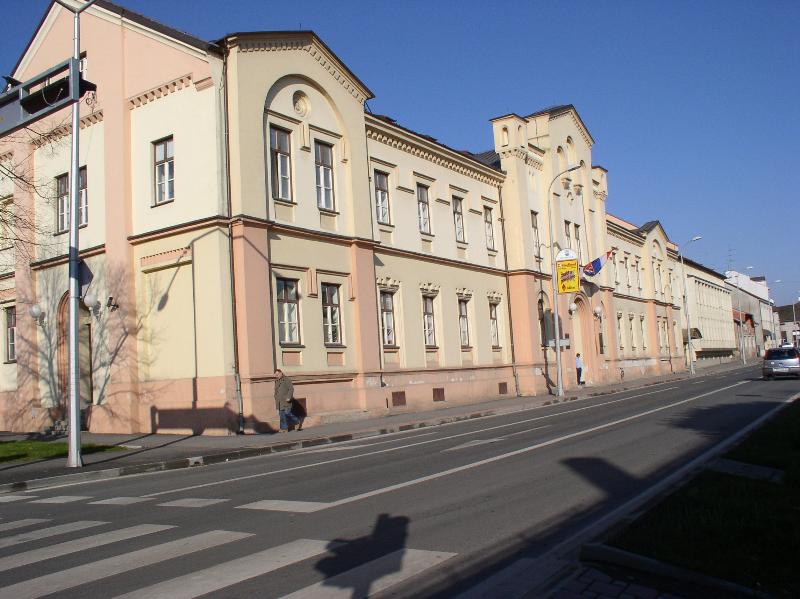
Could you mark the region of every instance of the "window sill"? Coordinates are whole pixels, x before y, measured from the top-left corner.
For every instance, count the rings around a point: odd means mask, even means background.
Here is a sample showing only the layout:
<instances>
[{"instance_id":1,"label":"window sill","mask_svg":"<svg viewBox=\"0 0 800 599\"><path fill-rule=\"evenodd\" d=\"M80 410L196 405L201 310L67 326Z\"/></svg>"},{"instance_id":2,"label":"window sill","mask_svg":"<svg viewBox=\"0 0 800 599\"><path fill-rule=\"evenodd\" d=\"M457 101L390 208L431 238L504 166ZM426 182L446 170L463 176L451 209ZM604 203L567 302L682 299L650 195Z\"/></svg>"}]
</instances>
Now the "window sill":
<instances>
[{"instance_id":1,"label":"window sill","mask_svg":"<svg viewBox=\"0 0 800 599\"><path fill-rule=\"evenodd\" d=\"M468 249L468 242L464 241L458 241L457 239L456 244L458 249L460 249L464 250Z\"/></svg>"},{"instance_id":2,"label":"window sill","mask_svg":"<svg viewBox=\"0 0 800 599\"><path fill-rule=\"evenodd\" d=\"M386 222L377 221L377 222L379 228L392 230L396 227L392 223Z\"/></svg>"},{"instance_id":3,"label":"window sill","mask_svg":"<svg viewBox=\"0 0 800 599\"><path fill-rule=\"evenodd\" d=\"M393 346L385 345L383 347L383 351L391 353L395 353L400 351L400 346L392 345Z\"/></svg>"},{"instance_id":4,"label":"window sill","mask_svg":"<svg viewBox=\"0 0 800 599\"><path fill-rule=\"evenodd\" d=\"M287 206L296 206L296 202L295 202L291 200L276 198L273 197L272 199L274 203Z\"/></svg>"},{"instance_id":5,"label":"window sill","mask_svg":"<svg viewBox=\"0 0 800 599\"><path fill-rule=\"evenodd\" d=\"M473 346L463 346L462 344L461 349L461 351L466 352L471 351L473 350Z\"/></svg>"},{"instance_id":6,"label":"window sill","mask_svg":"<svg viewBox=\"0 0 800 599\"><path fill-rule=\"evenodd\" d=\"M283 349L287 349L290 350L294 349L298 350L305 349L305 345L302 344L280 343L280 347Z\"/></svg>"},{"instance_id":7,"label":"window sill","mask_svg":"<svg viewBox=\"0 0 800 599\"><path fill-rule=\"evenodd\" d=\"M434 345L433 346L429 345L426 345L425 347L426 351L438 351L439 349L439 347Z\"/></svg>"},{"instance_id":8,"label":"window sill","mask_svg":"<svg viewBox=\"0 0 800 599\"><path fill-rule=\"evenodd\" d=\"M423 240L429 241L433 241L435 237L435 235L431 233L427 233L423 231L419 232Z\"/></svg>"},{"instance_id":9,"label":"window sill","mask_svg":"<svg viewBox=\"0 0 800 599\"><path fill-rule=\"evenodd\" d=\"M327 348L325 349L336 350L344 350L348 347L347 346L343 344L327 344L327 343L323 345Z\"/></svg>"},{"instance_id":10,"label":"window sill","mask_svg":"<svg viewBox=\"0 0 800 599\"><path fill-rule=\"evenodd\" d=\"M56 237L68 234L70 230L68 229L67 229L62 231L58 231L53 234L53 237ZM88 226L88 222L87 224L79 225L78 229L84 229ZM0 250L7 249L8 249L14 246L12 245L13 246L9 246L2 248L0 248Z\"/></svg>"},{"instance_id":11,"label":"window sill","mask_svg":"<svg viewBox=\"0 0 800 599\"><path fill-rule=\"evenodd\" d=\"M498 351L502 350L502 346L492 346L492 350L494 351Z\"/></svg>"},{"instance_id":12,"label":"window sill","mask_svg":"<svg viewBox=\"0 0 800 599\"><path fill-rule=\"evenodd\" d=\"M4 361L4 364L16 364L17 362L17 360L15 359L11 360L8 360Z\"/></svg>"},{"instance_id":13,"label":"window sill","mask_svg":"<svg viewBox=\"0 0 800 599\"><path fill-rule=\"evenodd\" d=\"M487 251L490 257L491 256L493 257L498 255L498 250L494 248L487 247Z\"/></svg>"},{"instance_id":14,"label":"window sill","mask_svg":"<svg viewBox=\"0 0 800 599\"><path fill-rule=\"evenodd\" d=\"M325 208L321 207L318 206L318 209L321 214L323 214L331 216L338 216L339 212L335 210Z\"/></svg>"}]
</instances>

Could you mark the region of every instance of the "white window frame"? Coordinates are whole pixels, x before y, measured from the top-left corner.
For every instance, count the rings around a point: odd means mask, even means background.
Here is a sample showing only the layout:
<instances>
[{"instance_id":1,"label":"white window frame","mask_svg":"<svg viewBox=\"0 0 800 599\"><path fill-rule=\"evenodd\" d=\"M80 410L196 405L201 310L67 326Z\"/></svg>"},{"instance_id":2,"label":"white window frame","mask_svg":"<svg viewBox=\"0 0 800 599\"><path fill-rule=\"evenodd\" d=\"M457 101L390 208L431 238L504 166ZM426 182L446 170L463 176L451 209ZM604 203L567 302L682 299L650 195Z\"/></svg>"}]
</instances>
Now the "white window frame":
<instances>
[{"instance_id":1,"label":"white window frame","mask_svg":"<svg viewBox=\"0 0 800 599\"><path fill-rule=\"evenodd\" d=\"M484 205L483 212L483 216L486 241L486 248L491 251L496 251L493 224L492 208Z\"/></svg>"},{"instance_id":2,"label":"white window frame","mask_svg":"<svg viewBox=\"0 0 800 599\"><path fill-rule=\"evenodd\" d=\"M380 297L381 323L383 343L384 347L397 347L397 342L395 320L394 297L395 293L390 291L380 291Z\"/></svg>"},{"instance_id":3,"label":"white window frame","mask_svg":"<svg viewBox=\"0 0 800 599\"><path fill-rule=\"evenodd\" d=\"M581 241L580 234L580 225L574 223L574 233L576 249L578 256L578 261L579 265L583 266L582 253Z\"/></svg>"},{"instance_id":4,"label":"white window frame","mask_svg":"<svg viewBox=\"0 0 800 599\"><path fill-rule=\"evenodd\" d=\"M534 249L534 257L538 258L542 258L541 251L541 246L539 230L538 221L538 212L531 210L531 221L533 237Z\"/></svg>"},{"instance_id":5,"label":"white window frame","mask_svg":"<svg viewBox=\"0 0 800 599\"><path fill-rule=\"evenodd\" d=\"M375 169L374 174L375 181L374 184L376 208L376 219L379 224L387 225L391 224L391 217L389 191L389 173ZM384 185L379 185L382 180Z\"/></svg>"},{"instance_id":6,"label":"white window frame","mask_svg":"<svg viewBox=\"0 0 800 599\"><path fill-rule=\"evenodd\" d=\"M418 218L418 226L421 233L429 235L431 234L430 212L429 193L429 187L420 183L417 183L416 188L417 196Z\"/></svg>"},{"instance_id":7,"label":"white window frame","mask_svg":"<svg viewBox=\"0 0 800 599\"><path fill-rule=\"evenodd\" d=\"M452 196L452 205L454 225L456 243L466 243L463 212L463 198Z\"/></svg>"},{"instance_id":8,"label":"white window frame","mask_svg":"<svg viewBox=\"0 0 800 599\"><path fill-rule=\"evenodd\" d=\"M316 139L314 143L317 205L319 209L333 212L335 211L334 180L333 166L334 162L334 150L333 145Z\"/></svg>"},{"instance_id":9,"label":"white window frame","mask_svg":"<svg viewBox=\"0 0 800 599\"><path fill-rule=\"evenodd\" d=\"M299 285L298 279L291 279L280 277L276 277L276 298L278 313L279 343L282 345L300 345Z\"/></svg>"},{"instance_id":10,"label":"white window frame","mask_svg":"<svg viewBox=\"0 0 800 599\"><path fill-rule=\"evenodd\" d=\"M274 126L270 126L270 148L272 176L272 199L289 203L293 202L293 198L291 166L291 132L285 129ZM281 143L284 139L287 147L283 148Z\"/></svg>"},{"instance_id":11,"label":"white window frame","mask_svg":"<svg viewBox=\"0 0 800 599\"><path fill-rule=\"evenodd\" d=\"M459 329L461 345L462 349L470 347L469 329L469 300L465 298L458 298Z\"/></svg>"},{"instance_id":12,"label":"white window frame","mask_svg":"<svg viewBox=\"0 0 800 599\"><path fill-rule=\"evenodd\" d=\"M152 142L153 151L154 177L154 206L166 204L175 200L175 176L174 153L174 139L172 135L168 137ZM163 154L159 158L159 151L163 149Z\"/></svg>"},{"instance_id":13,"label":"white window frame","mask_svg":"<svg viewBox=\"0 0 800 599\"><path fill-rule=\"evenodd\" d=\"M88 175L87 166L79 168L79 227L83 227L88 225Z\"/></svg>"},{"instance_id":14,"label":"white window frame","mask_svg":"<svg viewBox=\"0 0 800 599\"><path fill-rule=\"evenodd\" d=\"M423 337L426 347L431 348L437 347L436 344L435 319L435 296L422 294L423 333Z\"/></svg>"},{"instance_id":15,"label":"white window frame","mask_svg":"<svg viewBox=\"0 0 800 599\"><path fill-rule=\"evenodd\" d=\"M6 323L6 362L9 363L16 362L16 308L14 305L4 308Z\"/></svg>"},{"instance_id":16,"label":"white window frame","mask_svg":"<svg viewBox=\"0 0 800 599\"><path fill-rule=\"evenodd\" d=\"M565 244L565 248L573 249L572 248L571 226L571 222L567 220L564 220Z\"/></svg>"},{"instance_id":17,"label":"white window frame","mask_svg":"<svg viewBox=\"0 0 800 599\"><path fill-rule=\"evenodd\" d=\"M495 348L500 348L500 339L498 317L497 312L499 303L495 302L489 302L489 312L490 328L492 347Z\"/></svg>"},{"instance_id":18,"label":"white window frame","mask_svg":"<svg viewBox=\"0 0 800 599\"><path fill-rule=\"evenodd\" d=\"M645 316L640 314L640 329L642 341L642 349L645 350L647 349L647 340L646 342L647 333L646 335Z\"/></svg>"},{"instance_id":19,"label":"white window frame","mask_svg":"<svg viewBox=\"0 0 800 599\"><path fill-rule=\"evenodd\" d=\"M343 345L342 334L341 309L340 298L340 285L331 283L321 283L321 289L324 343L327 345Z\"/></svg>"},{"instance_id":20,"label":"white window frame","mask_svg":"<svg viewBox=\"0 0 800 599\"><path fill-rule=\"evenodd\" d=\"M70 201L69 178L68 174L63 174L55 177L56 195L56 233L64 233L69 230L70 214Z\"/></svg>"}]
</instances>

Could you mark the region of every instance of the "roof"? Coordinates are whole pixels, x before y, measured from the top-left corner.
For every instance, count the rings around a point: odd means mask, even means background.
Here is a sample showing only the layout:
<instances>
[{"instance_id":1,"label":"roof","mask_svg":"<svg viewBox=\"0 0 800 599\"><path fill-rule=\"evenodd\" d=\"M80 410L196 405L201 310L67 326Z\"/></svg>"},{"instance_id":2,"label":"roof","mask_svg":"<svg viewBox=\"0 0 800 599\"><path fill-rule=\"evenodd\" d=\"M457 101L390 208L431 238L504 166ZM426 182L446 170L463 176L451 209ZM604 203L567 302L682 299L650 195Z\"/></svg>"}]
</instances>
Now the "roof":
<instances>
[{"instance_id":1,"label":"roof","mask_svg":"<svg viewBox=\"0 0 800 599\"><path fill-rule=\"evenodd\" d=\"M421 133L399 124L395 119L386 115L371 114L372 117L419 137L444 148L450 151L461 155L473 161L477 162L483 166L502 173L499 162L499 155L495 164L490 163L486 155L494 151L483 152L476 154L466 150L457 150L439 141L436 137Z\"/></svg>"},{"instance_id":2,"label":"roof","mask_svg":"<svg viewBox=\"0 0 800 599\"><path fill-rule=\"evenodd\" d=\"M551 118L572 111L576 116L581 126L589 137L592 143L594 143L594 139L587 126L586 126L577 110L572 104L564 104L549 107L535 112L528 115L525 118L529 119L546 114L549 114Z\"/></svg>"},{"instance_id":3,"label":"roof","mask_svg":"<svg viewBox=\"0 0 800 599\"><path fill-rule=\"evenodd\" d=\"M107 0L97 0L94 6L104 9L118 16L129 20L142 26L171 37L197 49L208 52L221 53L220 49L215 43L204 40L182 31L173 28ZM16 72L47 17L56 3L55 0L51 0L40 21L13 68L12 73Z\"/></svg>"},{"instance_id":4,"label":"roof","mask_svg":"<svg viewBox=\"0 0 800 599\"><path fill-rule=\"evenodd\" d=\"M713 269L691 259L683 255L684 262L689 265L697 269L713 275L722 279L724 284L725 275Z\"/></svg>"},{"instance_id":5,"label":"roof","mask_svg":"<svg viewBox=\"0 0 800 599\"><path fill-rule=\"evenodd\" d=\"M500 170L500 157L498 153L493 150L488 150L486 151L480 152L472 155L475 159L492 168Z\"/></svg>"}]
</instances>

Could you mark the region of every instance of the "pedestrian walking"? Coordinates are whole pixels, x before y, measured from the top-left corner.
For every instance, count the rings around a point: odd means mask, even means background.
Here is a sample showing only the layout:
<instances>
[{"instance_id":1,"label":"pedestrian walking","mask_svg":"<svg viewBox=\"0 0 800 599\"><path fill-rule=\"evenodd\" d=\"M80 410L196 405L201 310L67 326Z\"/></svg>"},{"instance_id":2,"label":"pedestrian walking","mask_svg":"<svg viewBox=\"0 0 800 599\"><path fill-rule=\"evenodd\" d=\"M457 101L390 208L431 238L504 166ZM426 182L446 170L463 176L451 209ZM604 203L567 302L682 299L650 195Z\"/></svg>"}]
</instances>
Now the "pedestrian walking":
<instances>
[{"instance_id":1,"label":"pedestrian walking","mask_svg":"<svg viewBox=\"0 0 800 599\"><path fill-rule=\"evenodd\" d=\"M582 381L582 372L584 368L584 363L580 353L576 353L576 362L577 382L579 386L584 384Z\"/></svg>"},{"instance_id":2,"label":"pedestrian walking","mask_svg":"<svg viewBox=\"0 0 800 599\"><path fill-rule=\"evenodd\" d=\"M295 415L292 410L293 404L293 384L290 378L284 374L282 370L276 369L276 376L274 394L276 407L279 413L280 421L280 432L287 432L290 425L294 424L298 425L296 430L302 430L302 419Z\"/></svg>"}]
</instances>

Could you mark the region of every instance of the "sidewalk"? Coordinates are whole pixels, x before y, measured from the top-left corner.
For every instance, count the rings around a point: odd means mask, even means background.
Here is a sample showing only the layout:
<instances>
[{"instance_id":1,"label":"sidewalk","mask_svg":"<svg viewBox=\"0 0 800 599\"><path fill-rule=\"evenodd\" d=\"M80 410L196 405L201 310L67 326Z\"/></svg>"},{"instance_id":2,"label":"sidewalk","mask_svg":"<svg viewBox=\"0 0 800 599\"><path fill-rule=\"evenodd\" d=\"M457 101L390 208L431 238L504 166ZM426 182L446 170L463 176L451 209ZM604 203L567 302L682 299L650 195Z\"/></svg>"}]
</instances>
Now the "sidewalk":
<instances>
[{"instance_id":1,"label":"sidewalk","mask_svg":"<svg viewBox=\"0 0 800 599\"><path fill-rule=\"evenodd\" d=\"M299 432L224 436L189 436L154 434L112 434L82 433L82 443L125 446L126 450L83 455L85 467L76 470L65 466L65 458L0 463L0 493L45 487L65 483L205 465L271 453L339 442L499 414L510 413L542 407L547 405L640 388L664 382L684 380L689 377L688 372L637 379L609 385L568 390L560 400L548 395L509 398L422 412L401 412L381 417L319 425ZM728 364L699 371L697 377L742 369L741 364ZM0 433L0 442L30 439L29 435ZM63 436L52 441L67 441ZM751 369L756 363L746 366Z\"/></svg>"}]
</instances>

